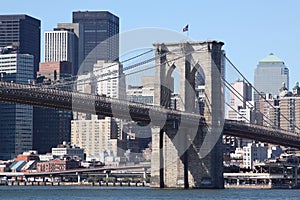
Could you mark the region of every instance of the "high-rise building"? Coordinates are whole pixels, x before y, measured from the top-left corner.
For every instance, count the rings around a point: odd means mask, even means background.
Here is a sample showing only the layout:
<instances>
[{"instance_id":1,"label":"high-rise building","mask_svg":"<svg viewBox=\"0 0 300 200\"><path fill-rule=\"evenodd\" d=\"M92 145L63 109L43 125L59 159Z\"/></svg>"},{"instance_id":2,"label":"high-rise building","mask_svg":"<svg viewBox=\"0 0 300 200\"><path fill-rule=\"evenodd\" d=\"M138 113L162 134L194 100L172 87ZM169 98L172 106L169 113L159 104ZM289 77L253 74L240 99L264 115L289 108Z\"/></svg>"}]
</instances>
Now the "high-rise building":
<instances>
[{"instance_id":1,"label":"high-rise building","mask_svg":"<svg viewBox=\"0 0 300 200\"><path fill-rule=\"evenodd\" d=\"M34 56L34 72L36 73L38 70L40 59L40 28L41 24L40 20L34 18L27 15L0 15L0 47L13 46L17 48L17 53L24 54L29 54Z\"/></svg>"},{"instance_id":2,"label":"high-rise building","mask_svg":"<svg viewBox=\"0 0 300 200\"><path fill-rule=\"evenodd\" d=\"M288 91L288 89L284 86L282 87L280 95L280 103L279 101L280 109L280 127L283 129L291 131L296 131L294 132L300 133L300 90L299 83L296 83L295 87L294 87L292 92Z\"/></svg>"},{"instance_id":3,"label":"high-rise building","mask_svg":"<svg viewBox=\"0 0 300 200\"><path fill-rule=\"evenodd\" d=\"M45 39L44 54L45 62L67 61L72 63L72 73L73 75L77 74L78 60L77 54L78 48L78 39L73 29L57 28L56 28L52 31L46 31L45 34Z\"/></svg>"},{"instance_id":4,"label":"high-rise building","mask_svg":"<svg viewBox=\"0 0 300 200\"><path fill-rule=\"evenodd\" d=\"M118 148L114 144L114 142L119 139L113 137L118 131L118 127L116 122L110 117L106 117L100 120L95 117L90 120L72 120L72 125L71 143L76 145L84 149L86 154L88 158L93 158L99 160L102 151L108 151L112 152L114 157L120 156L123 152L124 148Z\"/></svg>"},{"instance_id":5,"label":"high-rise building","mask_svg":"<svg viewBox=\"0 0 300 200\"><path fill-rule=\"evenodd\" d=\"M51 148L55 147L63 142L63 141L70 142L71 138L71 128L72 112L68 111L51 109L47 108L34 107L33 111L34 115L33 120L33 149L37 150L40 153L45 153L50 152ZM65 61L58 62L48 62L40 63L40 69L38 73L38 77L37 82L40 84L50 84L56 81L62 81L72 75L72 63Z\"/></svg>"},{"instance_id":6,"label":"high-rise building","mask_svg":"<svg viewBox=\"0 0 300 200\"><path fill-rule=\"evenodd\" d=\"M105 62L102 60L94 64L93 72L93 76L95 76L97 81L96 85L95 86L96 93L100 95L105 95L112 98L122 99L126 99L126 92L125 77L123 73L123 66L118 62Z\"/></svg>"},{"instance_id":7,"label":"high-rise building","mask_svg":"<svg viewBox=\"0 0 300 200\"><path fill-rule=\"evenodd\" d=\"M11 159L24 152L32 149L32 125L33 111L32 106L25 105L15 104L0 103L0 147L0 160L6 160ZM1 81L5 81L26 84L33 81L34 75L34 58L32 55L24 54L20 54L11 52L7 52L7 54L0 54L0 67Z\"/></svg>"},{"instance_id":8,"label":"high-rise building","mask_svg":"<svg viewBox=\"0 0 300 200\"><path fill-rule=\"evenodd\" d=\"M253 109L252 94L252 89L250 85L243 80L238 80L231 84L231 89L229 97L229 102L230 108L229 106L226 112L226 119L240 121L248 122L248 123L253 121L253 114L252 107ZM241 147L252 141L241 138L238 138L230 136L223 136L223 142L226 146L226 150L230 152L234 151L237 146Z\"/></svg>"},{"instance_id":9,"label":"high-rise building","mask_svg":"<svg viewBox=\"0 0 300 200\"><path fill-rule=\"evenodd\" d=\"M285 83L286 87L289 88L289 69L288 69L283 61L273 54L272 53L265 57L264 59L260 60L254 73L254 86L258 91L259 92L264 94L268 93L274 96L279 94L279 90L283 84L281 83ZM254 95L254 99L256 102L259 100L259 96L255 91Z\"/></svg>"},{"instance_id":10,"label":"high-rise building","mask_svg":"<svg viewBox=\"0 0 300 200\"><path fill-rule=\"evenodd\" d=\"M255 123L262 125L264 122L264 117L261 112L257 111L261 108L260 103L260 98L266 95L266 94L271 95L275 98L278 96L281 87L283 83L285 84L288 89L289 83L289 71L284 62L272 53L265 57L264 59L260 60L254 73L254 86L259 93L254 90L254 98L256 114L255 112Z\"/></svg>"},{"instance_id":11,"label":"high-rise building","mask_svg":"<svg viewBox=\"0 0 300 200\"><path fill-rule=\"evenodd\" d=\"M79 23L79 36L78 59L78 63L80 67L80 72L88 72L92 71L93 66L98 60L113 61L117 61L119 56L119 18L111 13L107 11L77 11L73 13L73 23Z\"/></svg>"},{"instance_id":12,"label":"high-rise building","mask_svg":"<svg viewBox=\"0 0 300 200\"><path fill-rule=\"evenodd\" d=\"M275 128L279 128L280 126L280 112L279 99L276 95L274 98L271 94L266 94L262 96L264 97L262 98L260 98L259 102L260 108L259 106L259 111L261 114L261 119L256 119L262 122L258 123L263 125Z\"/></svg>"},{"instance_id":13,"label":"high-rise building","mask_svg":"<svg viewBox=\"0 0 300 200\"><path fill-rule=\"evenodd\" d=\"M115 158L122 155L124 148L125 150L123 138L122 121L114 118L108 117L103 118L100 116L74 112L74 119L71 123L71 143L75 144L85 149L88 158L100 159L101 155L106 152L110 152L111 157ZM113 98L125 98L125 78L123 77L122 66L117 62L110 62L98 61L94 66L93 72L79 76L78 78L79 82L77 86L77 91L86 93L102 95Z\"/></svg>"},{"instance_id":14,"label":"high-rise building","mask_svg":"<svg viewBox=\"0 0 300 200\"><path fill-rule=\"evenodd\" d=\"M237 81L231 84L232 90L230 93L230 108L228 108L226 117L227 119L250 122L253 120L252 117L252 111L251 111L253 106L251 101L252 99L252 89L250 85L243 80L237 80Z\"/></svg>"}]
</instances>

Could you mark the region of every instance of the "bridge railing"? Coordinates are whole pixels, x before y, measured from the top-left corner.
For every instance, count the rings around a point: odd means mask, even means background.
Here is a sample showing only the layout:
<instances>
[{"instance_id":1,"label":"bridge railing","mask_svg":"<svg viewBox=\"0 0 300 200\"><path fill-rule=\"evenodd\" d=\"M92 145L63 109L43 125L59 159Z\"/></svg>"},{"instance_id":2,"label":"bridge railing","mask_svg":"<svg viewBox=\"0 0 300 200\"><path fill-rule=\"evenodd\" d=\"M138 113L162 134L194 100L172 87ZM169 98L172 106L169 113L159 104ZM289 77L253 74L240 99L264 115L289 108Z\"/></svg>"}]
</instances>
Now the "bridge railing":
<instances>
[{"instance_id":1,"label":"bridge railing","mask_svg":"<svg viewBox=\"0 0 300 200\"><path fill-rule=\"evenodd\" d=\"M242 121L232 120L226 119L226 123L228 124L232 124L245 126L255 129L262 129L266 131L278 131L276 132L280 131L280 132L285 134L288 135L294 136L298 136L300 135L296 132L278 128L274 129L273 127L268 127L260 125L248 123Z\"/></svg>"},{"instance_id":2,"label":"bridge railing","mask_svg":"<svg viewBox=\"0 0 300 200\"><path fill-rule=\"evenodd\" d=\"M116 99L103 96L99 95L94 95L83 93L64 90L53 88L41 87L43 86L29 85L22 84L7 82L0 82L0 88L2 91L7 90L18 90L29 92L25 94L31 96L34 94L32 93L39 94L44 94L49 96L53 95L52 98L54 98L54 96L58 96L62 98L67 97L71 100L74 99L80 99L85 100L96 103L99 102L106 103L117 107L121 107L125 109L136 109L136 113L140 113L149 114L151 112L156 115L167 115L177 119L187 119L196 121L196 122L200 120L203 121L204 117L198 114L192 113L188 113L183 111L173 110L154 105L150 105L146 104L138 103L122 99Z\"/></svg>"}]
</instances>

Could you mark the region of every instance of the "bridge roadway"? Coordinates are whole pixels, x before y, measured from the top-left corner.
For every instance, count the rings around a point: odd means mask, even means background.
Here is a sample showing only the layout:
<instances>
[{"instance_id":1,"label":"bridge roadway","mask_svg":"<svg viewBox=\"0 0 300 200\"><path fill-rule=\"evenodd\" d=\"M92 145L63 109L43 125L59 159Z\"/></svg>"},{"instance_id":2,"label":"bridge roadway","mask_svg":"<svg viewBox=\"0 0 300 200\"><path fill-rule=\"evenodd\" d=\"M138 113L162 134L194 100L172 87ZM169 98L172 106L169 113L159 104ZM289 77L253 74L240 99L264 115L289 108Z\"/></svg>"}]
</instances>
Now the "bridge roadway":
<instances>
[{"instance_id":1,"label":"bridge roadway","mask_svg":"<svg viewBox=\"0 0 300 200\"><path fill-rule=\"evenodd\" d=\"M5 82L0 82L0 101L24 104L43 107L75 111L94 114L123 119L132 120L145 123L152 123L152 125L162 126L165 121L171 122L178 121L183 126L189 127L204 121L204 117L197 114L192 114L164 108L158 106L154 106L117 99L110 98L102 96L88 94L62 90L48 88L39 86L18 84Z\"/></svg>"},{"instance_id":2,"label":"bridge roadway","mask_svg":"<svg viewBox=\"0 0 300 200\"><path fill-rule=\"evenodd\" d=\"M0 101L12 103L17 103L43 107L75 111L101 115L136 121L138 122L151 123L153 125L163 126L165 122L176 122L180 123L180 126L185 126L189 127L193 126L198 127L199 123L205 125L205 121L204 117L197 114L172 110L156 106L147 105L123 100L109 98L102 96L93 95L55 89L52 89L44 87L4 82L0 82ZM229 120L225 120L223 134L256 140L269 143L292 147L300 149L300 136L295 133L279 129L275 129L267 127Z\"/></svg>"}]
</instances>

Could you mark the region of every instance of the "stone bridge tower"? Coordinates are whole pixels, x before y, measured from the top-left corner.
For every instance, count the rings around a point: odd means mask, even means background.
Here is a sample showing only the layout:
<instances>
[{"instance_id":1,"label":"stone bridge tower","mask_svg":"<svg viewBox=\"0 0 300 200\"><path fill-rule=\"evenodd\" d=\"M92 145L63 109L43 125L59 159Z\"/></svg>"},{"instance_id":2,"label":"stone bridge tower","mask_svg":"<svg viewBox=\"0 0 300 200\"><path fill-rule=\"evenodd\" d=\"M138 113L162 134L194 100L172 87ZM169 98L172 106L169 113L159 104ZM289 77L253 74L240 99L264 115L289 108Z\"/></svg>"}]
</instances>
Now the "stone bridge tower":
<instances>
[{"instance_id":1,"label":"stone bridge tower","mask_svg":"<svg viewBox=\"0 0 300 200\"><path fill-rule=\"evenodd\" d=\"M197 95L195 89L195 76L196 72L201 74L205 83L204 96L204 114L206 125L197 124L193 127L185 125L185 121L173 122L165 122L160 126L152 127L152 151L151 174L151 186L163 188L224 188L223 174L222 134L224 121L224 98L223 85L221 76L223 68L222 65L223 53L222 49L223 43L218 41L204 41L202 42L164 43L154 44L156 51L156 68L154 104L170 108L171 103L172 83L172 74L175 69L179 70L180 78L180 86L181 110L185 112L194 113L199 113L199 107L197 101Z\"/></svg>"}]
</instances>

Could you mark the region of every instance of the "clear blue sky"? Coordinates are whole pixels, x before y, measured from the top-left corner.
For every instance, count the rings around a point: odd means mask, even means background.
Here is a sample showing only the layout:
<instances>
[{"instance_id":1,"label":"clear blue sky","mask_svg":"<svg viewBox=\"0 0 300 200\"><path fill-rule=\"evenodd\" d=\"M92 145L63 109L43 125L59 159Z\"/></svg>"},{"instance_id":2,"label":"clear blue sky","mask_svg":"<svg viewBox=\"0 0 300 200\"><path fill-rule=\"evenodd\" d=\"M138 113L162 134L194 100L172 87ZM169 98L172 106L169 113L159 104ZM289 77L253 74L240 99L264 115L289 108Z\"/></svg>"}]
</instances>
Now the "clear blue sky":
<instances>
[{"instance_id":1,"label":"clear blue sky","mask_svg":"<svg viewBox=\"0 0 300 200\"><path fill-rule=\"evenodd\" d=\"M300 37L300 1L294 0L285 1L259 0L246 1L234 0L230 1L220 0L215 1L195 0L191 1L159 0L146 1L138 0L53 0L49 1L37 0L9 0L5 1L1 1L0 14L13 14L22 13L30 15L39 19L42 21L42 33L46 30L50 30L54 28L58 22L71 22L72 11L97 10L107 10L115 14L120 17L120 31L122 32L134 29L148 27L156 27L169 29L181 32L183 27L188 23L190 27L189 36L195 40L217 39L226 43L224 47L228 56L250 80L253 80L254 69L260 60L272 52L284 61L290 70L290 85L293 86L296 81L300 81L300 53L299 49Z\"/></svg>"}]
</instances>

